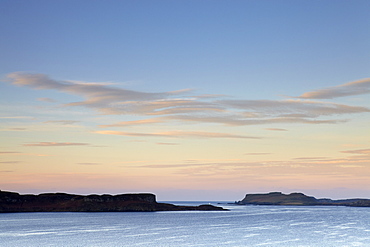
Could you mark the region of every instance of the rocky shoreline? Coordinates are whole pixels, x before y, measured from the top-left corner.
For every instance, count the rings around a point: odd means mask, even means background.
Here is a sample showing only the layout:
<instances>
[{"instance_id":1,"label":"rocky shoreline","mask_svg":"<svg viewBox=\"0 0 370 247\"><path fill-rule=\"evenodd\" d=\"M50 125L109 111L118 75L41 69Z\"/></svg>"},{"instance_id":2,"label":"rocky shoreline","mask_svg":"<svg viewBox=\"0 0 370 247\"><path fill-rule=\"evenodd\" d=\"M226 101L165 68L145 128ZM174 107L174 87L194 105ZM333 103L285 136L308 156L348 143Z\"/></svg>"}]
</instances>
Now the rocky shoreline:
<instances>
[{"instance_id":1,"label":"rocky shoreline","mask_svg":"<svg viewBox=\"0 0 370 247\"><path fill-rule=\"evenodd\" d=\"M87 196L63 193L46 193L37 195L29 194L22 195L16 192L0 191L0 213L23 212L145 212L168 211L187 211L191 210L204 211L222 211L227 209L211 205L187 206L182 206L165 203L157 203L155 194L145 193L136 194L104 195L87 195Z\"/></svg>"}]
</instances>

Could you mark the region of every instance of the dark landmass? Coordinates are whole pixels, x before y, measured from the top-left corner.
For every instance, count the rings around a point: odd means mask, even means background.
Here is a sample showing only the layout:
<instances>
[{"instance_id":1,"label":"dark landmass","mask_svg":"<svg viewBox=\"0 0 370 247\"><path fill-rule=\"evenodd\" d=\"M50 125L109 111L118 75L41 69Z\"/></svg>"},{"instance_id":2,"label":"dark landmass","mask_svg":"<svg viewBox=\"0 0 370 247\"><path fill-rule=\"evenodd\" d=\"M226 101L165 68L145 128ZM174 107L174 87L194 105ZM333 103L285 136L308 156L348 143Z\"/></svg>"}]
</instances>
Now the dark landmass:
<instances>
[{"instance_id":1,"label":"dark landmass","mask_svg":"<svg viewBox=\"0 0 370 247\"><path fill-rule=\"evenodd\" d=\"M314 206L341 206L364 207L370 207L370 199L346 199L342 200L322 199L317 199L311 196L307 196L302 193L298 193L284 194L280 192L272 192L265 194L247 194L243 200L235 202L236 204L243 205L291 205Z\"/></svg>"},{"instance_id":2,"label":"dark landmass","mask_svg":"<svg viewBox=\"0 0 370 247\"><path fill-rule=\"evenodd\" d=\"M145 193L139 194L101 195L86 195L88 196L62 193L47 193L36 195L29 194L21 195L19 193L3 191L0 190L0 213L21 212L144 212L167 211L187 211L191 210L206 211L215 211L228 210L221 207L217 207L212 205L188 206L181 206L165 203L157 203L155 194Z\"/></svg>"}]
</instances>

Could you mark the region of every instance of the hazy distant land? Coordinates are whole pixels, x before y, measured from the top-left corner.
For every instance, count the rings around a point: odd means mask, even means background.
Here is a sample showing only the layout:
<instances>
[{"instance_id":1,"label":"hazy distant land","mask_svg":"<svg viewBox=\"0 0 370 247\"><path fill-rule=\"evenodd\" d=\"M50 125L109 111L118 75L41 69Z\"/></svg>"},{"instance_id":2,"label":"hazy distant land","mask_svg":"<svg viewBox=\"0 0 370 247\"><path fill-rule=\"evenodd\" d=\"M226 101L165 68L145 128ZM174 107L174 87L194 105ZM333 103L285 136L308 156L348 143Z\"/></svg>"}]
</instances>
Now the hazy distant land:
<instances>
[{"instance_id":1,"label":"hazy distant land","mask_svg":"<svg viewBox=\"0 0 370 247\"><path fill-rule=\"evenodd\" d=\"M243 200L235 202L236 204L243 205L292 205L297 206L295 205L310 206L320 206L318 205L327 206L341 206L364 207L370 207L370 199L349 199L335 200L324 198L326 199L317 199L314 197L306 195L302 193L298 193L284 194L280 192L272 192L265 194L247 194Z\"/></svg>"}]
</instances>

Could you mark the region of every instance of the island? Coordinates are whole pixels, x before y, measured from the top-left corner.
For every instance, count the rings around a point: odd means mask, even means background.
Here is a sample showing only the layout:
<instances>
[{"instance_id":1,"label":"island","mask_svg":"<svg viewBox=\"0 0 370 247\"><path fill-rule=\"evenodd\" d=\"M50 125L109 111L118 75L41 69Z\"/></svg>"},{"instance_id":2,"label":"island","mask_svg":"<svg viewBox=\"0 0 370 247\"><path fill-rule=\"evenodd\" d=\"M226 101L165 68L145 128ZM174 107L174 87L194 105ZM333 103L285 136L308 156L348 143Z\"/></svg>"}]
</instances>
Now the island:
<instances>
[{"instance_id":1,"label":"island","mask_svg":"<svg viewBox=\"0 0 370 247\"><path fill-rule=\"evenodd\" d=\"M23 212L145 212L168 211L187 211L191 210L204 211L222 211L228 209L207 204L208 205L190 206L182 206L165 203L157 203L155 195L150 193L128 194L110 195L106 194L102 195L98 195L94 194L90 195L79 195L63 193L45 193L37 195L29 194L22 195L16 192L2 191L0 189L0 213Z\"/></svg>"},{"instance_id":2,"label":"island","mask_svg":"<svg viewBox=\"0 0 370 247\"><path fill-rule=\"evenodd\" d=\"M236 201L235 204L242 205L274 205L309 206L340 206L363 207L370 207L370 199L352 199L334 200L325 198L323 199L317 199L314 197L306 195L302 193L298 193L284 194L280 192L272 192L264 194L247 194L244 199L240 201Z\"/></svg>"}]
</instances>

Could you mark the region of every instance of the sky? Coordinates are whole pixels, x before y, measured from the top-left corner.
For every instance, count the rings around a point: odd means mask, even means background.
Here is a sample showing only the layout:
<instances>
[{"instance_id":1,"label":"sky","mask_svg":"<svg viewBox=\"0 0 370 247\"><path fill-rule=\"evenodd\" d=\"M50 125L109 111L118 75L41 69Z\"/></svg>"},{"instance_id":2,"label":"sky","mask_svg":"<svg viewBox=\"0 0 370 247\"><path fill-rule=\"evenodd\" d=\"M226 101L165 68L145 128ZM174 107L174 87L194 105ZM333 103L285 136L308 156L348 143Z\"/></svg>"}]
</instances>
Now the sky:
<instances>
[{"instance_id":1,"label":"sky","mask_svg":"<svg viewBox=\"0 0 370 247\"><path fill-rule=\"evenodd\" d=\"M62 192L84 194L114 194L148 192L155 193L158 200L212 200L239 201L248 193L266 193L271 191L300 192L320 198L370 198L370 1L366 0L262 0L225 1L213 0L138 0L106 1L90 0L0 0L0 189L22 193Z\"/></svg>"}]
</instances>

